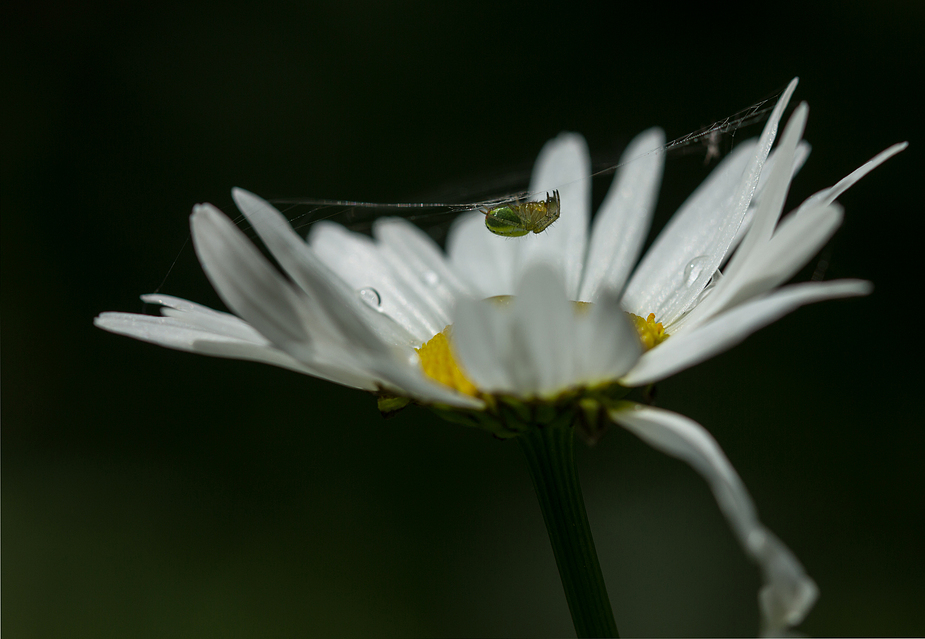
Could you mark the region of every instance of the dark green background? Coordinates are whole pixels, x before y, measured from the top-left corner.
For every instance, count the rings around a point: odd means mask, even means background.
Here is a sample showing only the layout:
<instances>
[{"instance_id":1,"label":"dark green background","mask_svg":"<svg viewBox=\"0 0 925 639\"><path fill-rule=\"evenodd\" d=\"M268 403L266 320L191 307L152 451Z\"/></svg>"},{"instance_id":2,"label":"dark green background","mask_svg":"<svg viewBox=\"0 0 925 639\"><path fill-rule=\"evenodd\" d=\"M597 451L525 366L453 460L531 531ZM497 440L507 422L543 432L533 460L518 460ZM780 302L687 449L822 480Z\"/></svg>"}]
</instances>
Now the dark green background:
<instances>
[{"instance_id":1,"label":"dark green background","mask_svg":"<svg viewBox=\"0 0 925 639\"><path fill-rule=\"evenodd\" d=\"M94 330L91 318L104 310L141 311L137 295L155 290L185 240L191 204L205 200L231 211L229 189L236 184L262 194L397 200L423 197L435 188L528 168L543 142L563 129L583 132L595 156L615 157L632 134L657 123L675 138L739 110L802 76L795 100L809 101L812 155L793 188L791 205L839 179L887 146L907 138L912 146L842 197L847 221L829 248L826 278L861 277L876 282L872 297L807 307L762 331L737 348L659 385L659 405L689 415L713 432L752 492L765 522L797 553L821 588L821 599L801 629L812 635L921 635L923 590L922 363L922 68L925 21L919 2L781 6L767 3L739 12L708 10L644 15L563 7L377 2L201 5L197 8L6 2L2 22L3 629L7 637L272 637L363 635L501 636L570 634L570 621L542 522L518 448L413 409L384 422L368 396L268 366L189 356ZM682 464L655 452L624 432L612 431L596 448L578 452L586 498L618 624L625 635L749 635L757 631L757 571L741 553L702 480ZM705 174L701 154L669 160L656 222L661 225ZM221 307L187 247L162 291Z\"/></svg>"}]
</instances>

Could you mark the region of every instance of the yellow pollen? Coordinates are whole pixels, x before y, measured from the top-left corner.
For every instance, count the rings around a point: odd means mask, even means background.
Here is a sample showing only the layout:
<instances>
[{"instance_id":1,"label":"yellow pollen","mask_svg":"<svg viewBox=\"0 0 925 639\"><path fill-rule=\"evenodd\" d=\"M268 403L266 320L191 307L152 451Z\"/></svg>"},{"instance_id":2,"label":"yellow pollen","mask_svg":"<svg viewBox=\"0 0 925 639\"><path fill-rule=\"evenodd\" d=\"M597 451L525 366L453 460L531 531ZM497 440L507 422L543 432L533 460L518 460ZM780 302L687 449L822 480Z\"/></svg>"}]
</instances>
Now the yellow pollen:
<instances>
[{"instance_id":1,"label":"yellow pollen","mask_svg":"<svg viewBox=\"0 0 925 639\"><path fill-rule=\"evenodd\" d=\"M646 319L631 313L627 313L631 318L642 342L644 346L645 350L649 350L666 340L669 336L665 331L662 323L656 323L654 313L650 313Z\"/></svg>"},{"instance_id":2,"label":"yellow pollen","mask_svg":"<svg viewBox=\"0 0 925 639\"><path fill-rule=\"evenodd\" d=\"M417 349L423 371L427 376L444 385L471 396L478 396L477 388L464 374L456 362L451 350L448 337L450 330L449 326Z\"/></svg>"}]
</instances>

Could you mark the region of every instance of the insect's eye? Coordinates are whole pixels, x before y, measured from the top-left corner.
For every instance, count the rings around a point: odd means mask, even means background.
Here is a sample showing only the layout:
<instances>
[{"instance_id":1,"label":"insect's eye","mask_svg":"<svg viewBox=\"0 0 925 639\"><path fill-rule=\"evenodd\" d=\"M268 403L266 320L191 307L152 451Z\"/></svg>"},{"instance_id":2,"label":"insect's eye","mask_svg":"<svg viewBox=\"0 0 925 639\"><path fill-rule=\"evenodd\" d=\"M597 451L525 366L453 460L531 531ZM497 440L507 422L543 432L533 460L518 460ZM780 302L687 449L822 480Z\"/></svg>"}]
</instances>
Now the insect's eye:
<instances>
[{"instance_id":1,"label":"insect's eye","mask_svg":"<svg viewBox=\"0 0 925 639\"><path fill-rule=\"evenodd\" d=\"M488 230L495 234L510 237L517 237L525 235L530 231L524 228L524 223L521 217L509 206L504 206L489 210L486 214L485 223Z\"/></svg>"}]
</instances>

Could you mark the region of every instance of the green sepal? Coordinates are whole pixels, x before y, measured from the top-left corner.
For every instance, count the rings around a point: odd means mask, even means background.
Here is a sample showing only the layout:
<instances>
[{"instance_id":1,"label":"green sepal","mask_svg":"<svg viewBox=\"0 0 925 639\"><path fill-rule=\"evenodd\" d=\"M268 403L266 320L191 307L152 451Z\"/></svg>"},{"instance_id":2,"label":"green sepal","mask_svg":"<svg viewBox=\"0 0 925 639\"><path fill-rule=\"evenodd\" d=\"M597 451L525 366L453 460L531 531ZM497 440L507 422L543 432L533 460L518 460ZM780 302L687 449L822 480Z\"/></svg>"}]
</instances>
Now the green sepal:
<instances>
[{"instance_id":1,"label":"green sepal","mask_svg":"<svg viewBox=\"0 0 925 639\"><path fill-rule=\"evenodd\" d=\"M500 439L509 439L517 435L519 431L513 432L505 426L505 423L493 414L482 411L469 411L447 406L432 405L428 407L440 417L450 422L486 431Z\"/></svg>"},{"instance_id":2,"label":"green sepal","mask_svg":"<svg viewBox=\"0 0 925 639\"><path fill-rule=\"evenodd\" d=\"M605 434L611 422L608 411L621 403L622 398L629 394L629 389L618 384L613 383L589 390L577 400L578 411L575 426L577 432L587 445L595 445Z\"/></svg>"},{"instance_id":3,"label":"green sepal","mask_svg":"<svg viewBox=\"0 0 925 639\"><path fill-rule=\"evenodd\" d=\"M396 396L378 395L377 400L377 407L384 418L389 418L393 417L399 412L405 408L411 403L411 398Z\"/></svg>"}]
</instances>

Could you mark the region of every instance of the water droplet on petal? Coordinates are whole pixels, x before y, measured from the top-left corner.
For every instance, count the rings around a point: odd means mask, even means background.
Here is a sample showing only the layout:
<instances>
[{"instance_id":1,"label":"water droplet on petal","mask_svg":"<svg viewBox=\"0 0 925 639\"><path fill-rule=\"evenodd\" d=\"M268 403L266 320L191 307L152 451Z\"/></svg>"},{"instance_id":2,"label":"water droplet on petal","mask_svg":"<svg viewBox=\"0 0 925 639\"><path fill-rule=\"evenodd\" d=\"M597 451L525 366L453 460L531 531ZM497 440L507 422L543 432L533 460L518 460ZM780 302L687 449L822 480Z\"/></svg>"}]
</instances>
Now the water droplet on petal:
<instances>
[{"instance_id":1,"label":"water droplet on petal","mask_svg":"<svg viewBox=\"0 0 925 639\"><path fill-rule=\"evenodd\" d=\"M685 267L684 272L684 285L689 287L694 284L702 273L704 268L708 267L711 260L709 256L704 255L693 258Z\"/></svg>"},{"instance_id":2,"label":"water droplet on petal","mask_svg":"<svg viewBox=\"0 0 925 639\"><path fill-rule=\"evenodd\" d=\"M381 296L375 288L370 287L366 287L358 291L359 296L362 301L375 310L381 310Z\"/></svg>"},{"instance_id":3,"label":"water droplet on petal","mask_svg":"<svg viewBox=\"0 0 925 639\"><path fill-rule=\"evenodd\" d=\"M439 276L436 272L432 271L425 271L421 277L422 281L427 285L431 287L436 287L440 282Z\"/></svg>"}]
</instances>

